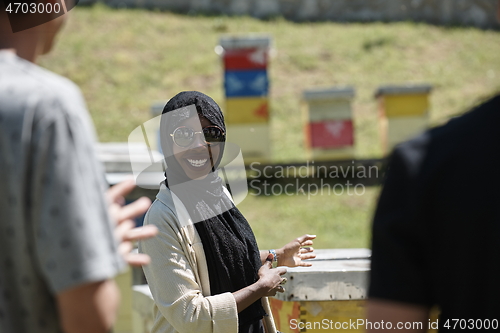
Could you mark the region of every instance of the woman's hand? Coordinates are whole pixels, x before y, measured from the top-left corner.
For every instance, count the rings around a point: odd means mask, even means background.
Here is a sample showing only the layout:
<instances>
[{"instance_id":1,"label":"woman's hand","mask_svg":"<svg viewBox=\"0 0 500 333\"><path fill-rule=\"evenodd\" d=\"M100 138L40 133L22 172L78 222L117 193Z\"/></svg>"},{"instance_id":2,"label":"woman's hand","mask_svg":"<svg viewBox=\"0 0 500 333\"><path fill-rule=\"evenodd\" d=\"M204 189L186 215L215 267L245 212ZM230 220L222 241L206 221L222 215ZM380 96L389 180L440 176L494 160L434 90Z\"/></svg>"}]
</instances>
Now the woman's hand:
<instances>
[{"instance_id":1,"label":"woman's hand","mask_svg":"<svg viewBox=\"0 0 500 333\"><path fill-rule=\"evenodd\" d=\"M272 254L269 254L265 262L261 267L258 272L259 278L258 283L264 294L261 296L274 296L278 292L284 292L283 286L281 285L284 279L284 278L280 276L284 274L288 271L283 267L278 267L272 270L272 261L273 257Z\"/></svg>"},{"instance_id":2,"label":"woman's hand","mask_svg":"<svg viewBox=\"0 0 500 333\"><path fill-rule=\"evenodd\" d=\"M237 311L241 312L253 303L259 299L266 296L273 296L278 292L284 292L285 290L282 285L286 282L286 279L282 278L281 275L285 274L287 270L283 267L272 269L272 254L269 254L258 272L259 280L253 284L237 291L233 293L237 306Z\"/></svg>"},{"instance_id":3,"label":"woman's hand","mask_svg":"<svg viewBox=\"0 0 500 333\"><path fill-rule=\"evenodd\" d=\"M300 266L305 267L312 266L312 263L308 262L303 261L307 259L312 259L317 256L313 253L314 249L310 246L314 244L312 240L316 238L316 235L306 234L290 242L280 249L276 250L278 258L278 266L282 266L295 267Z\"/></svg>"}]
</instances>

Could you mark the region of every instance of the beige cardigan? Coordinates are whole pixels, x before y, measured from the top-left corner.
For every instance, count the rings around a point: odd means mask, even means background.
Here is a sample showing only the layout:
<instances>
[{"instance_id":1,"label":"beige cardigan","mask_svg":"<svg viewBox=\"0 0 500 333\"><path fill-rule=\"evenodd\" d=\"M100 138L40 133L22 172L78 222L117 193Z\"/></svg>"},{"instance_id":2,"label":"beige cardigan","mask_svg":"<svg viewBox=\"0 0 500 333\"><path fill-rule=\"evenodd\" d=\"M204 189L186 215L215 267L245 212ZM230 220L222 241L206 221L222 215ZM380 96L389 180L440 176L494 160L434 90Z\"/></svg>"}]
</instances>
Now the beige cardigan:
<instances>
[{"instance_id":1,"label":"beige cardigan","mask_svg":"<svg viewBox=\"0 0 500 333\"><path fill-rule=\"evenodd\" d=\"M152 333L229 333L238 333L238 316L236 302L231 292L211 296L207 264L201 240L183 204L166 186L162 184L156 199L145 216L144 225L151 224L158 226L159 233L156 237L140 242L138 250L151 256L152 262L143 268L155 302L154 314L155 321ZM263 319L267 333L277 333L267 298L262 298L264 309L269 315ZM225 188L226 195L230 196Z\"/></svg>"}]
</instances>

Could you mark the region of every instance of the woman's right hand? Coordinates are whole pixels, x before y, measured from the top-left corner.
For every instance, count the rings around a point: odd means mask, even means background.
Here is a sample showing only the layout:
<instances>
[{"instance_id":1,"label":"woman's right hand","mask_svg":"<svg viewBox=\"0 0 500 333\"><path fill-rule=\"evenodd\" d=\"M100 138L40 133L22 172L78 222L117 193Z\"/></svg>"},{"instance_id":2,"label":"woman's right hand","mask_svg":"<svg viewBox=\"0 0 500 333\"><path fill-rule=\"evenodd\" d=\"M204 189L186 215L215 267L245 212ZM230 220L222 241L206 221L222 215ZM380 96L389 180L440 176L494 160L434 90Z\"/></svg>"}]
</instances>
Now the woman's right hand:
<instances>
[{"instance_id":1,"label":"woman's right hand","mask_svg":"<svg viewBox=\"0 0 500 333\"><path fill-rule=\"evenodd\" d=\"M272 268L272 263L273 255L269 253L269 255L265 262L258 271L259 279L257 282L264 292L264 296L274 296L278 292L284 292L285 290L281 284L284 278L280 276L287 272L287 269L283 267Z\"/></svg>"},{"instance_id":2,"label":"woman's right hand","mask_svg":"<svg viewBox=\"0 0 500 333\"><path fill-rule=\"evenodd\" d=\"M258 271L259 280L253 284L237 291L233 293L237 306L237 311L240 312L262 297L269 296L273 296L278 292L284 292L284 287L279 283L282 283L283 279L281 275L285 274L287 270L285 267L272 268L272 254L269 255L265 262Z\"/></svg>"}]
</instances>

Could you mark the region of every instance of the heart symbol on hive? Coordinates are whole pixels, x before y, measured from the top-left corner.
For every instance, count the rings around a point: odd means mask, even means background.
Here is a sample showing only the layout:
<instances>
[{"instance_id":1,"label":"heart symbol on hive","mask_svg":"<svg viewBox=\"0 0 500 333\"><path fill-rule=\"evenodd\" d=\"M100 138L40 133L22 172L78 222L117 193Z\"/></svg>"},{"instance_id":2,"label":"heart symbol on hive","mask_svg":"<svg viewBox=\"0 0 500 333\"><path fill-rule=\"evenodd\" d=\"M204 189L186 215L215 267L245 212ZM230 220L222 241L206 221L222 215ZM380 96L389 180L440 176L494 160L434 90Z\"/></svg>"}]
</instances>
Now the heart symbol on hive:
<instances>
[{"instance_id":1,"label":"heart symbol on hive","mask_svg":"<svg viewBox=\"0 0 500 333\"><path fill-rule=\"evenodd\" d=\"M334 122L329 122L326 124L326 128L330 134L334 136L335 137L340 137L343 129L344 127L344 122L340 121L332 121Z\"/></svg>"},{"instance_id":2,"label":"heart symbol on hive","mask_svg":"<svg viewBox=\"0 0 500 333\"><path fill-rule=\"evenodd\" d=\"M256 110L254 113L255 115L260 117L267 118L268 116L268 106L267 101L260 106Z\"/></svg>"},{"instance_id":3,"label":"heart symbol on hive","mask_svg":"<svg viewBox=\"0 0 500 333\"><path fill-rule=\"evenodd\" d=\"M264 65L266 62L266 49L259 48L248 56L251 62L261 65Z\"/></svg>"},{"instance_id":4,"label":"heart symbol on hive","mask_svg":"<svg viewBox=\"0 0 500 333\"><path fill-rule=\"evenodd\" d=\"M79 0L2 0L1 3L0 10L5 11L8 17L13 34L14 33L35 27L53 20L67 13L77 5Z\"/></svg>"},{"instance_id":5,"label":"heart symbol on hive","mask_svg":"<svg viewBox=\"0 0 500 333\"><path fill-rule=\"evenodd\" d=\"M266 89L267 79L265 74L261 74L261 75L256 76L252 83L250 85L251 89L255 91L263 91Z\"/></svg>"},{"instance_id":6,"label":"heart symbol on hive","mask_svg":"<svg viewBox=\"0 0 500 333\"><path fill-rule=\"evenodd\" d=\"M240 90L244 88L244 84L234 75L228 75L227 77L227 81L228 91L231 92L235 92Z\"/></svg>"}]
</instances>

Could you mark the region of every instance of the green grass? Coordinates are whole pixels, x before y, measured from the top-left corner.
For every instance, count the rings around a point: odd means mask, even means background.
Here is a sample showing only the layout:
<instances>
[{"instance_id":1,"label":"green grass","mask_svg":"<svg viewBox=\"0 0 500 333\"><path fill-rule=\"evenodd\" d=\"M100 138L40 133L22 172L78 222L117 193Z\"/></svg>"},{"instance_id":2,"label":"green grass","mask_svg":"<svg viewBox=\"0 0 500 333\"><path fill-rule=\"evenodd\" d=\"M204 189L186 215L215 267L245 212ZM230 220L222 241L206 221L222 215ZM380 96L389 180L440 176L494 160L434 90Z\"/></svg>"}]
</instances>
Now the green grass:
<instances>
[{"instance_id":1,"label":"green grass","mask_svg":"<svg viewBox=\"0 0 500 333\"><path fill-rule=\"evenodd\" d=\"M443 123L450 115L461 113L483 98L500 90L500 33L469 28L446 28L414 23L399 23L341 24L328 22L320 23L295 23L280 19L262 21L247 17L219 17L187 16L155 11L112 9L100 5L76 8L53 53L41 60L41 65L70 78L80 86L85 96L101 141L126 141L131 130L150 118L149 108L152 101L167 100L181 90L201 90L223 105L222 70L220 58L213 52L221 33L270 33L274 38L276 53L270 64L272 149L275 161L304 160L300 103L301 93L306 88L353 84L358 89L354 105L356 132L356 147L359 157L381 157L377 118L377 106L372 94L380 84L424 81L436 87L431 96L431 120L433 124ZM240 207L253 226L262 247L277 246L305 232L318 234L317 247L352 247L368 245L369 225L378 189L371 189L363 196L319 196L308 200L301 196L259 197L249 196Z\"/></svg>"},{"instance_id":2,"label":"green grass","mask_svg":"<svg viewBox=\"0 0 500 333\"><path fill-rule=\"evenodd\" d=\"M336 248L369 247L369 238L370 234L369 225L378 190L374 188L367 188L365 194L361 196L350 196L346 194L340 196L332 195L318 195L308 198L307 194L290 196L248 196L238 207L250 223L256 235L260 248L266 249L283 245L295 238L307 233L317 235L314 248Z\"/></svg>"}]
</instances>

